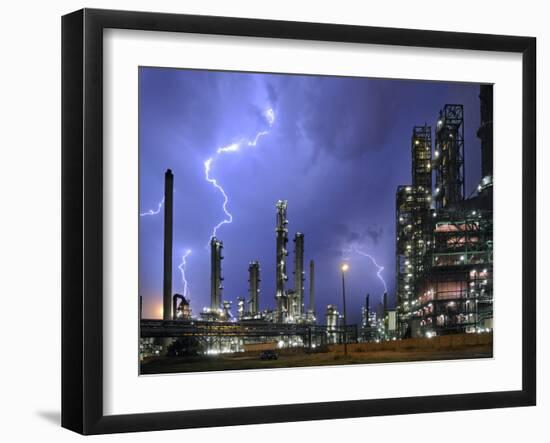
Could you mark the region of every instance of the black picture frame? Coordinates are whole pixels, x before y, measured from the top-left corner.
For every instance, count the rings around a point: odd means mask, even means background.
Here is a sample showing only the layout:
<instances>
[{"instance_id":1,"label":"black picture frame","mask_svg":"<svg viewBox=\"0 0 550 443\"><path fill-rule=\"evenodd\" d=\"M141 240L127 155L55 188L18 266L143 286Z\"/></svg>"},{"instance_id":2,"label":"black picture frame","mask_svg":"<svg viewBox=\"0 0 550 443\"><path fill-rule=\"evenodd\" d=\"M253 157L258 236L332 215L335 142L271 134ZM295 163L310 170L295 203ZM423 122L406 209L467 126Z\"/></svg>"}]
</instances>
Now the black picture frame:
<instances>
[{"instance_id":1,"label":"black picture frame","mask_svg":"<svg viewBox=\"0 0 550 443\"><path fill-rule=\"evenodd\" d=\"M82 434L96 434L311 420L525 406L536 405L536 38L525 37L401 29L204 16L85 9L63 16L62 21L62 426ZM103 192L103 30L108 28L323 41L506 52L522 54L522 174L523 220L522 245L522 390L513 391L361 400L165 412L105 416L103 410L103 344L102 340Z\"/></svg>"}]
</instances>

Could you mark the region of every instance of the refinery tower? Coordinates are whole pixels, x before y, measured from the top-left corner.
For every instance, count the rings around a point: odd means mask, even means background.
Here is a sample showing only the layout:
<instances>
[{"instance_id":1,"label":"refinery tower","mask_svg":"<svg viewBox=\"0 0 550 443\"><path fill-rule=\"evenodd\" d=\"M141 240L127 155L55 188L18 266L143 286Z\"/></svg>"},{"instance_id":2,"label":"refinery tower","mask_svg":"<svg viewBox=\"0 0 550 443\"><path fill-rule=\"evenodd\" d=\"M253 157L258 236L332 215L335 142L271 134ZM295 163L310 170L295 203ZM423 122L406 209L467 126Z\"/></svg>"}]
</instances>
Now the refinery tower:
<instances>
[{"instance_id":1,"label":"refinery tower","mask_svg":"<svg viewBox=\"0 0 550 443\"><path fill-rule=\"evenodd\" d=\"M285 321L288 308L287 295L285 289L285 284L288 279L286 271L286 257L288 256L287 245L288 240L287 200L279 200L276 205L277 212L276 213L276 295L275 293L277 312L277 321L281 322Z\"/></svg>"},{"instance_id":2,"label":"refinery tower","mask_svg":"<svg viewBox=\"0 0 550 443\"><path fill-rule=\"evenodd\" d=\"M215 237L210 240L211 252L211 310L216 311L221 309L222 302L223 280L221 269L221 261L223 258L222 254L223 246L223 242Z\"/></svg>"}]
</instances>

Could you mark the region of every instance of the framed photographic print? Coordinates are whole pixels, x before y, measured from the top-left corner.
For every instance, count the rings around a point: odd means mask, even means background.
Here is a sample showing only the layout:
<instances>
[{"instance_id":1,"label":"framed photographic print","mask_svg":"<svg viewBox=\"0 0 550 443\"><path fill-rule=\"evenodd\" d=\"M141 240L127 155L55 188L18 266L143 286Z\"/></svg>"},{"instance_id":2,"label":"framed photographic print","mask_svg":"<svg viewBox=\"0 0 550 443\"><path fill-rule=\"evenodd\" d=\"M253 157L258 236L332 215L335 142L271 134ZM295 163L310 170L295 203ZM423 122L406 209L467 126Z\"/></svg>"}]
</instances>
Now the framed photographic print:
<instances>
[{"instance_id":1,"label":"framed photographic print","mask_svg":"<svg viewBox=\"0 0 550 443\"><path fill-rule=\"evenodd\" d=\"M63 186L62 426L84 434L123 432L534 405L536 400L535 273L536 248L535 109L535 38L231 18L85 9L62 17Z\"/></svg>"}]
</instances>

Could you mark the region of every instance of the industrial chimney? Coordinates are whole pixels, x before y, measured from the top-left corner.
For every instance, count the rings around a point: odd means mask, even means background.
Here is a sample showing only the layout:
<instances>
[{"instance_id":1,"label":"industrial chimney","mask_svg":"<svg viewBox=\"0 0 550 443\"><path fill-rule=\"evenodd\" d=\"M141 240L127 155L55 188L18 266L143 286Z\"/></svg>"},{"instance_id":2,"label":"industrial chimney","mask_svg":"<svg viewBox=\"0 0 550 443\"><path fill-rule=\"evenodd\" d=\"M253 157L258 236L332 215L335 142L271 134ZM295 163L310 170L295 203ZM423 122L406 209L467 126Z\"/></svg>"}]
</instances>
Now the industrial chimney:
<instances>
[{"instance_id":1,"label":"industrial chimney","mask_svg":"<svg viewBox=\"0 0 550 443\"><path fill-rule=\"evenodd\" d=\"M222 301L223 279L221 271L221 261L223 258L222 254L223 242L212 236L211 243L211 309L218 311L221 307Z\"/></svg>"},{"instance_id":2,"label":"industrial chimney","mask_svg":"<svg viewBox=\"0 0 550 443\"><path fill-rule=\"evenodd\" d=\"M258 314L259 310L260 279L260 266L258 261L252 261L249 265L248 271L249 271L249 303L249 311L252 316Z\"/></svg>"},{"instance_id":3,"label":"industrial chimney","mask_svg":"<svg viewBox=\"0 0 550 443\"><path fill-rule=\"evenodd\" d=\"M493 176L493 86L488 84L480 86L480 106L481 125L477 132L477 136L481 141L481 164L482 168L481 173L482 178Z\"/></svg>"},{"instance_id":4,"label":"industrial chimney","mask_svg":"<svg viewBox=\"0 0 550 443\"><path fill-rule=\"evenodd\" d=\"M164 261L163 296L163 320L170 320L172 316L171 312L172 294L172 259L173 237L173 174L171 170L167 168L165 175L164 208Z\"/></svg>"}]
</instances>

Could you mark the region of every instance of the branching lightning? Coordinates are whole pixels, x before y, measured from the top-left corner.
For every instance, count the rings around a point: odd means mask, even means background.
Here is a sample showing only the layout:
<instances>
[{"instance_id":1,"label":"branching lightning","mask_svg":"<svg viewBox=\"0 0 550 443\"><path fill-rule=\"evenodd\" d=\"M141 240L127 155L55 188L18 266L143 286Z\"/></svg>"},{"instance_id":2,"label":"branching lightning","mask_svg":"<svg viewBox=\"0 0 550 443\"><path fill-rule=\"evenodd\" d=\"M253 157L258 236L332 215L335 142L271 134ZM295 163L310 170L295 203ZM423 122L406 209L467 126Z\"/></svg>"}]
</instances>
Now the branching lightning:
<instances>
[{"instance_id":1,"label":"branching lightning","mask_svg":"<svg viewBox=\"0 0 550 443\"><path fill-rule=\"evenodd\" d=\"M360 250L355 246L353 249L356 253L361 255L370 259L377 269L376 275L383 285L384 286L384 290L386 293L388 292L387 287L387 285L384 279L381 275L384 269L384 267L379 265L378 264L373 256Z\"/></svg>"},{"instance_id":2,"label":"branching lightning","mask_svg":"<svg viewBox=\"0 0 550 443\"><path fill-rule=\"evenodd\" d=\"M143 213L139 213L141 217L146 216L151 216L159 214L164 204L164 196L159 203L157 208L156 210L152 209Z\"/></svg>"},{"instance_id":3,"label":"branching lightning","mask_svg":"<svg viewBox=\"0 0 550 443\"><path fill-rule=\"evenodd\" d=\"M261 138L269 134L269 130L264 130L257 133L253 139L242 139L237 142L218 148L215 154L207 159L204 163L205 180L210 183L222 194L223 198L222 209L225 215L224 219L219 222L213 229L210 239L216 235L222 225L232 223L233 217L228 208L229 198L222 186L218 183L216 179L210 176L210 172L212 164L220 155L239 151L243 147L256 147ZM183 287L183 295L187 300L190 293L189 284L186 275L186 270L187 260L192 251L188 248L182 256L178 269L180 270ZM146 216L153 216L159 214L164 204L165 200L163 196L156 209L151 209L140 214L141 217ZM270 108L265 111L264 116L269 125L270 130L275 121L274 109Z\"/></svg>"},{"instance_id":4,"label":"branching lightning","mask_svg":"<svg viewBox=\"0 0 550 443\"><path fill-rule=\"evenodd\" d=\"M187 249L183 255L181 259L181 261L178 267L181 273L181 275L183 286L183 296L187 299L190 292L189 289L189 285L185 274L187 261L186 263L187 257L192 253L191 249Z\"/></svg>"},{"instance_id":5,"label":"branching lightning","mask_svg":"<svg viewBox=\"0 0 550 443\"><path fill-rule=\"evenodd\" d=\"M227 195L222 187L218 184L216 179L210 177L209 173L213 157L211 157L204 162L205 172L205 179L210 183L217 189L219 190L223 197L222 209L226 217L216 225L213 229L210 239L216 236L217 231L222 225L232 223L233 219L232 214L228 211L227 206L229 200ZM224 147L219 149L225 149ZM229 152L228 150L223 152Z\"/></svg>"},{"instance_id":6,"label":"branching lightning","mask_svg":"<svg viewBox=\"0 0 550 443\"><path fill-rule=\"evenodd\" d=\"M253 139L242 139L237 142L232 143L226 146L219 147L214 155L208 158L204 163L205 180L211 184L221 193L223 198L222 209L224 213L224 217L219 223L214 226L210 239L216 236L218 231L223 225L232 223L233 219L233 215L228 210L229 197L223 188L216 179L211 177L210 173L213 162L218 159L220 155L228 153L238 152L243 147L256 147L261 137L269 134L269 130L264 130L257 133ZM275 121L275 115L273 109L269 108L264 112L264 116L269 125L270 130Z\"/></svg>"}]
</instances>

